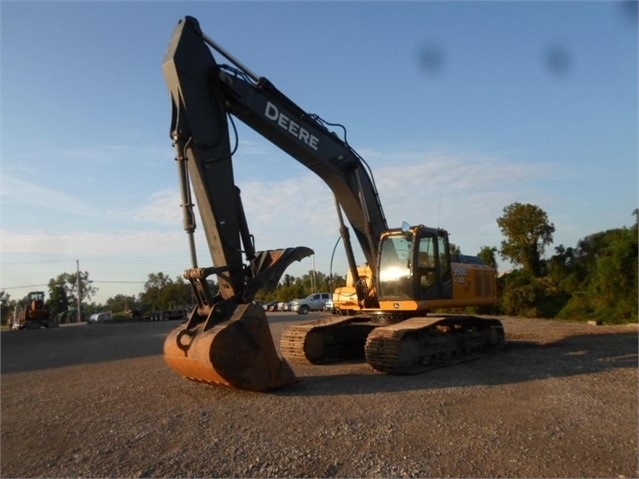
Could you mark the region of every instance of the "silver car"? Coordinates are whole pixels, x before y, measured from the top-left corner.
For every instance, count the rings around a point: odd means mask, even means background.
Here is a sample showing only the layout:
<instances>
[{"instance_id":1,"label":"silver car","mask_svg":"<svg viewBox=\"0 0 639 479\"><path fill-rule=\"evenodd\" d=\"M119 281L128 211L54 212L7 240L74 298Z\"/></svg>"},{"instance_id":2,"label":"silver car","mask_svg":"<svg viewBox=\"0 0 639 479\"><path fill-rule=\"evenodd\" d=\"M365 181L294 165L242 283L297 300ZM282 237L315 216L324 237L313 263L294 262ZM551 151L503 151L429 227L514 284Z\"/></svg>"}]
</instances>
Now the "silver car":
<instances>
[{"instance_id":1,"label":"silver car","mask_svg":"<svg viewBox=\"0 0 639 479\"><path fill-rule=\"evenodd\" d=\"M303 299L292 300L291 310L300 314L307 314L311 311L322 311L326 309L326 303L331 299L331 295L328 293L314 293Z\"/></svg>"}]
</instances>

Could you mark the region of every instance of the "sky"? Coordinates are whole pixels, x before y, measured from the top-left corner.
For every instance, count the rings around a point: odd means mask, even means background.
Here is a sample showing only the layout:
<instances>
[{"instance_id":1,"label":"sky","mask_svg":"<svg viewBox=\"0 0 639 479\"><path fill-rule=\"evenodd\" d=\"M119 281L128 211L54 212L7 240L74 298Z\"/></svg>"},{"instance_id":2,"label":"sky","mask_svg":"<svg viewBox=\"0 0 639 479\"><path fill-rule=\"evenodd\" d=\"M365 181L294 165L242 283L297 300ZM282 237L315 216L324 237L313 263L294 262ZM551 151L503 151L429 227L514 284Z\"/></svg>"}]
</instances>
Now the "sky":
<instances>
[{"instance_id":1,"label":"sky","mask_svg":"<svg viewBox=\"0 0 639 479\"><path fill-rule=\"evenodd\" d=\"M464 254L477 254L482 246L499 246L503 238L495 220L515 201L541 207L555 227L553 244L545 249L549 258L557 245L572 246L591 233L632 225L637 201L638 107L637 2L507 2L332 2L16 1L1 1L1 79L0 290L19 300L29 291L45 290L49 280L64 272L87 271L98 292L91 300L100 303L117 294L138 295L150 273L162 272L175 279L191 265L187 239L182 227L176 167L170 137L170 101L160 66L175 24L186 15L197 17L204 32L255 73L266 77L304 110L347 127L347 141L371 166L390 228L405 222L445 228ZM298 277L312 270L344 275L347 267L331 191L320 178L237 120L240 147L234 157L235 174L257 250L308 245L316 254L288 268L287 273ZM212 264L200 226L196 236L200 267ZM502 272L512 266L498 258ZM364 261L356 246L356 260Z\"/></svg>"}]
</instances>

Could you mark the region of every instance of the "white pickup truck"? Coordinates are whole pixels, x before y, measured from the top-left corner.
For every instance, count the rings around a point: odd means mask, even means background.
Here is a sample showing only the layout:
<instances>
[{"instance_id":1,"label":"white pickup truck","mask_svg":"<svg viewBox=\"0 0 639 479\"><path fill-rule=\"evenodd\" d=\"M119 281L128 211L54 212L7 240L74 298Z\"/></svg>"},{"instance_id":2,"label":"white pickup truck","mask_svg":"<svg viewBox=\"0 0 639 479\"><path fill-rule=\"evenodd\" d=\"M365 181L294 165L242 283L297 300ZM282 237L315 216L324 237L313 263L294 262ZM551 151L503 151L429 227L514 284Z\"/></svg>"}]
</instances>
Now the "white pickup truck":
<instances>
[{"instance_id":1,"label":"white pickup truck","mask_svg":"<svg viewBox=\"0 0 639 479\"><path fill-rule=\"evenodd\" d=\"M291 304L291 310L300 314L307 314L311 311L321 311L325 310L327 301L331 298L330 293L313 293L305 298L293 300Z\"/></svg>"}]
</instances>

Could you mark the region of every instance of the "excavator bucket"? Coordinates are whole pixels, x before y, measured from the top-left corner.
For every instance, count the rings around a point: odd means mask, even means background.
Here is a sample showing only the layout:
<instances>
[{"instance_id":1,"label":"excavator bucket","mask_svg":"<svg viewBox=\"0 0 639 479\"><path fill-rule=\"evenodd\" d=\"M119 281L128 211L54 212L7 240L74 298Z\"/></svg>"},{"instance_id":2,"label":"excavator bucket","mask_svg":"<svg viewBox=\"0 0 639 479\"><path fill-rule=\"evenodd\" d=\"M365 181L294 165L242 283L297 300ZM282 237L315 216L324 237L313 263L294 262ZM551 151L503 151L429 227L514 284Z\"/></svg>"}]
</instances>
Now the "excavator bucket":
<instances>
[{"instance_id":1,"label":"excavator bucket","mask_svg":"<svg viewBox=\"0 0 639 479\"><path fill-rule=\"evenodd\" d=\"M260 391L278 388L297 381L294 373L288 363L278 356L264 311L260 306L251 303L238 305L229 319L204 330L206 321L188 329L188 322L177 328L167 336L164 345L164 357L167 364L179 374L194 381L218 384L244 390Z\"/></svg>"}]
</instances>

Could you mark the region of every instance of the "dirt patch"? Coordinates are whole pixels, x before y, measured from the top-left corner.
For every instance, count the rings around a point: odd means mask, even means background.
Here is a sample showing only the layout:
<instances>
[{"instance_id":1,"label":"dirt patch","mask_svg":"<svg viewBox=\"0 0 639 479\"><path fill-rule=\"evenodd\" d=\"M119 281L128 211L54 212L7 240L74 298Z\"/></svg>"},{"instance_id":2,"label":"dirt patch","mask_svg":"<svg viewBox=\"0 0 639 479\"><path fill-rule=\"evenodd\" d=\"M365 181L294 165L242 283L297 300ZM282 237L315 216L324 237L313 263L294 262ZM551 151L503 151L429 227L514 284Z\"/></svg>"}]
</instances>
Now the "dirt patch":
<instances>
[{"instance_id":1,"label":"dirt patch","mask_svg":"<svg viewBox=\"0 0 639 479\"><path fill-rule=\"evenodd\" d=\"M637 477L638 427L637 327L629 326L600 326L518 318L503 318L509 348L503 353L414 376L390 376L373 371L363 362L323 366L292 366L302 381L286 389L268 393L252 393L188 382L169 370L161 356L163 338L177 323L140 323L63 327L53 330L2 332L1 421L1 477L515 477ZM316 315L301 317L291 313L268 315L276 344L284 328L297 321L314 319Z\"/></svg>"}]
</instances>

